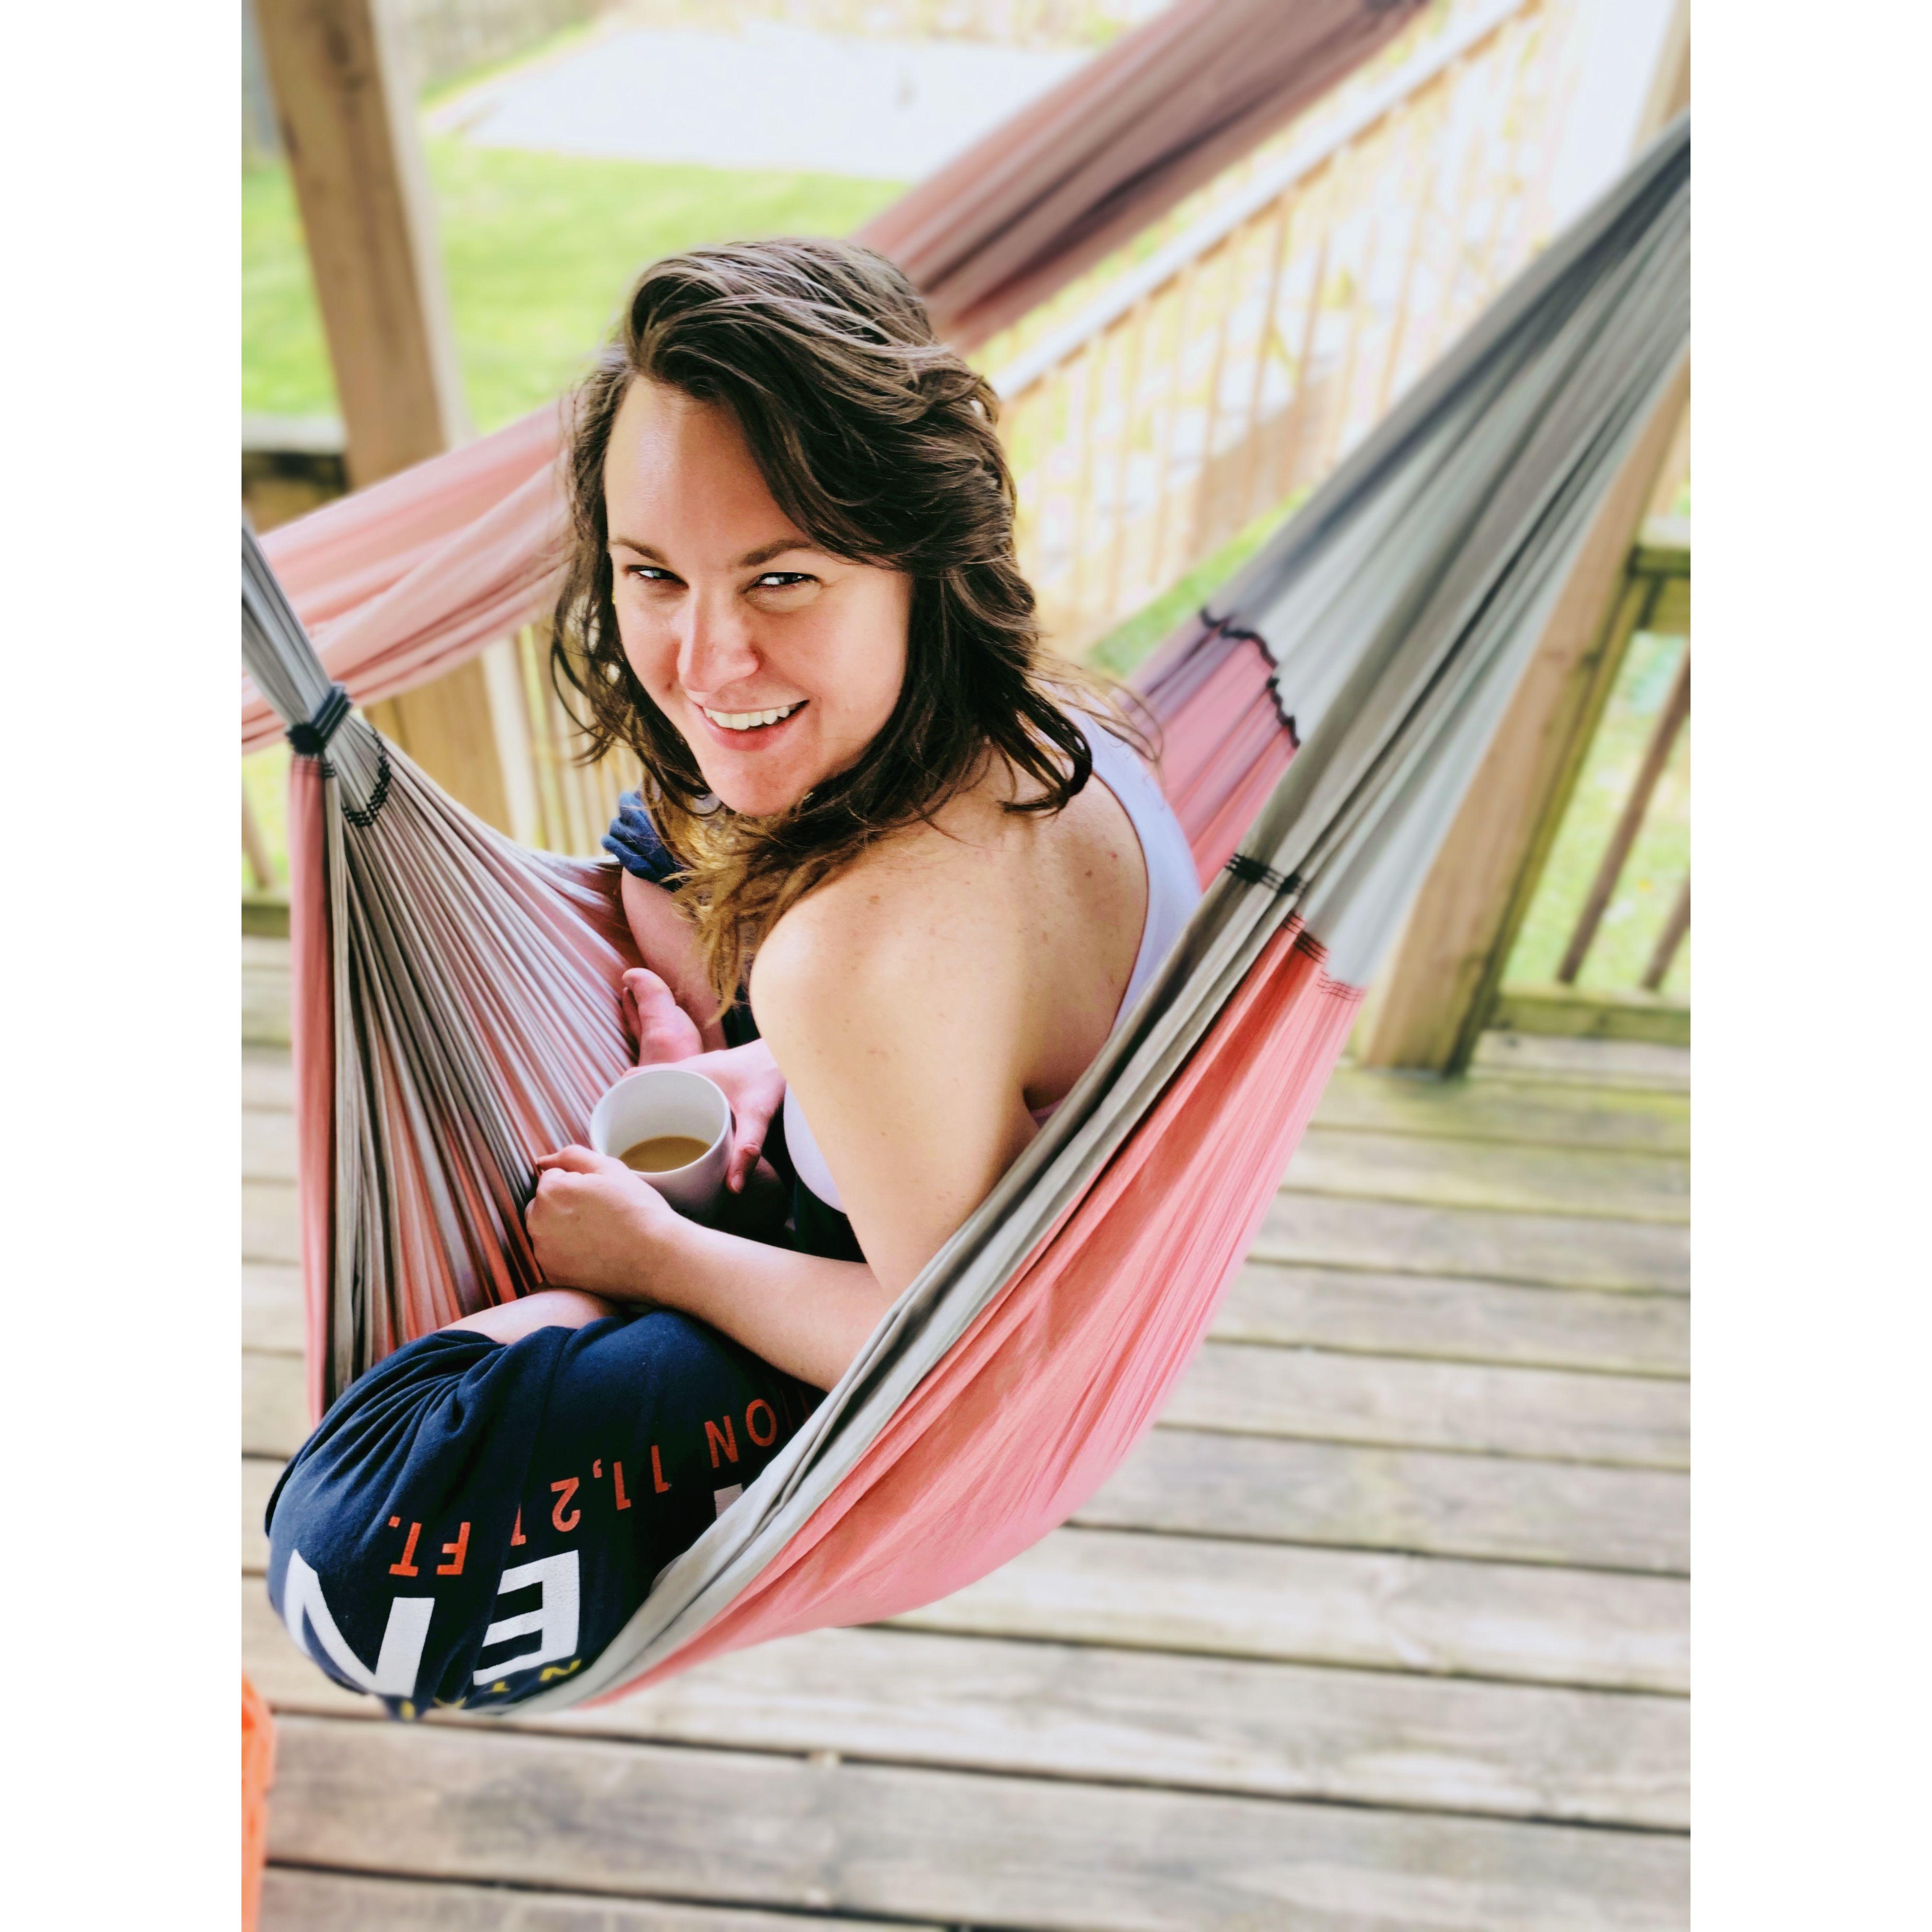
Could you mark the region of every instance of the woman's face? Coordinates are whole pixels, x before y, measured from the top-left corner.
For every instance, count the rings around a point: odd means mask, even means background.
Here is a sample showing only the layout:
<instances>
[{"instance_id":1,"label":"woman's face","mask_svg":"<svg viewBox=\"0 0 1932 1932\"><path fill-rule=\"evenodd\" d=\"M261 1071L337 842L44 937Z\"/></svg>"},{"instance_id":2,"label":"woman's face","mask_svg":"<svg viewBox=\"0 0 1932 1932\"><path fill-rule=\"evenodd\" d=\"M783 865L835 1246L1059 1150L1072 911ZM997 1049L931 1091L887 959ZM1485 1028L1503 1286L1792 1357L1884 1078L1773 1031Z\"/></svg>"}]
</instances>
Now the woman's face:
<instances>
[{"instance_id":1,"label":"woman's face","mask_svg":"<svg viewBox=\"0 0 1932 1932\"><path fill-rule=\"evenodd\" d=\"M637 678L690 746L707 785L731 809L765 816L794 805L817 784L853 765L892 714L904 674L912 584L904 573L845 561L813 547L775 503L730 410L645 379L632 381L614 422L603 473L615 602L623 652Z\"/></svg>"}]
</instances>

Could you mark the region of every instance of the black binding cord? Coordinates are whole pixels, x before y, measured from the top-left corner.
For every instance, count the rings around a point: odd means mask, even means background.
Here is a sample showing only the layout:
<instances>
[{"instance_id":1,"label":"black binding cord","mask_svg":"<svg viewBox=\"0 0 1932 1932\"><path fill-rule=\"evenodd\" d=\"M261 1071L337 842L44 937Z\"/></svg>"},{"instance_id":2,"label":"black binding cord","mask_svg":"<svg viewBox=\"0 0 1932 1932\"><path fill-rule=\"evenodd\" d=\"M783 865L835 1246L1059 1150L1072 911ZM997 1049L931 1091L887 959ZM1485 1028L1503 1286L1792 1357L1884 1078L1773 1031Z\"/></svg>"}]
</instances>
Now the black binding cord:
<instances>
[{"instance_id":1,"label":"black binding cord","mask_svg":"<svg viewBox=\"0 0 1932 1932\"><path fill-rule=\"evenodd\" d=\"M294 751L301 756L320 758L335 731L349 714L352 705L350 694L342 683L334 682L310 720L290 726L286 734Z\"/></svg>"},{"instance_id":2,"label":"black binding cord","mask_svg":"<svg viewBox=\"0 0 1932 1932\"><path fill-rule=\"evenodd\" d=\"M334 682L310 719L289 727L286 736L298 755L322 760L329 742L351 711L352 700L344 686ZM380 734L376 734L379 764L377 777L365 808L343 804L344 817L352 824L364 830L374 825L384 806L391 788L392 770ZM325 763L325 772L333 772Z\"/></svg>"},{"instance_id":3,"label":"black binding cord","mask_svg":"<svg viewBox=\"0 0 1932 1932\"><path fill-rule=\"evenodd\" d=\"M379 763L377 778L366 808L359 810L344 802L343 806L344 815L350 824L364 830L374 824L388 796L392 778L392 767L386 755L386 751L379 736L377 742Z\"/></svg>"},{"instance_id":4,"label":"black binding cord","mask_svg":"<svg viewBox=\"0 0 1932 1932\"><path fill-rule=\"evenodd\" d=\"M1227 862L1226 870L1244 882L1265 886L1278 894L1285 895L1298 890L1304 882L1298 872L1284 874L1249 854L1237 854Z\"/></svg>"}]
</instances>

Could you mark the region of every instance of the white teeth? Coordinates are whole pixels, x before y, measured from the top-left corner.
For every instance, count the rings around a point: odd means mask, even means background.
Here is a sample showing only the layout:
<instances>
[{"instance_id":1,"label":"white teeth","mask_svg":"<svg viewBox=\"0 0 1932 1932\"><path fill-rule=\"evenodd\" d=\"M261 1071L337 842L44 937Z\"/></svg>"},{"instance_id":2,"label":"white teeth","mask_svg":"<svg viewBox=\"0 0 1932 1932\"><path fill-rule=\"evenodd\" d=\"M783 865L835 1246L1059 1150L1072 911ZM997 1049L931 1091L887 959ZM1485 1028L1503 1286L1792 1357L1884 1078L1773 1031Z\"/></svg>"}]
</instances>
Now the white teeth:
<instances>
[{"instance_id":1,"label":"white teeth","mask_svg":"<svg viewBox=\"0 0 1932 1932\"><path fill-rule=\"evenodd\" d=\"M775 708L748 712L728 713L700 706L707 718L724 729L744 730L778 722L800 707L795 704Z\"/></svg>"}]
</instances>

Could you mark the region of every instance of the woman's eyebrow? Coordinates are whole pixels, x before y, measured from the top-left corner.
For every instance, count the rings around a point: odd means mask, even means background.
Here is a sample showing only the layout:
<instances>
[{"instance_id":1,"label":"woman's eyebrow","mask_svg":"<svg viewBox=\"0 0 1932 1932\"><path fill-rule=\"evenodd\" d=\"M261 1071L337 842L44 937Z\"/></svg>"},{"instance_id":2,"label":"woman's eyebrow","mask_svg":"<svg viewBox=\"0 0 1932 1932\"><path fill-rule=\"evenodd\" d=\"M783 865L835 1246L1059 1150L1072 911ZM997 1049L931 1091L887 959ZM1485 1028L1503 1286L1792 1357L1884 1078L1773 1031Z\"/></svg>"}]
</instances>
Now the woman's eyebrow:
<instances>
[{"instance_id":1,"label":"woman's eyebrow","mask_svg":"<svg viewBox=\"0 0 1932 1932\"><path fill-rule=\"evenodd\" d=\"M814 548L802 538L789 536L761 546L745 554L738 560L737 567L743 568L755 568L781 555L793 551L808 550Z\"/></svg>"},{"instance_id":2,"label":"woman's eyebrow","mask_svg":"<svg viewBox=\"0 0 1932 1932\"><path fill-rule=\"evenodd\" d=\"M760 546L740 557L734 568L753 568L788 552L811 550L813 547L802 538L789 536ZM612 535L608 540L608 548L626 549L670 568L669 559L653 545L620 535Z\"/></svg>"}]
</instances>

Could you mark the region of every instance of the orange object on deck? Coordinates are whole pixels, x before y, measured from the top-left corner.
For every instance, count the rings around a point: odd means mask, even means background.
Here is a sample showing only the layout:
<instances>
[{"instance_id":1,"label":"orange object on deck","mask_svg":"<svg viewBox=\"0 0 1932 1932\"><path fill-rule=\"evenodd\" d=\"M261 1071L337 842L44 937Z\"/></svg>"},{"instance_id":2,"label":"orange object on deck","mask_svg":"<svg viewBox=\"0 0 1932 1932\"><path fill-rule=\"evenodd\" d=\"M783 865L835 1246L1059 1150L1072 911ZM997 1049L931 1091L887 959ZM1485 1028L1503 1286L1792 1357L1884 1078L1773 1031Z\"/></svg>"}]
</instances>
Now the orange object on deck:
<instances>
[{"instance_id":1,"label":"orange object on deck","mask_svg":"<svg viewBox=\"0 0 1932 1932\"><path fill-rule=\"evenodd\" d=\"M242 1688L242 1932L256 1932L267 1844L268 1792L274 1776L274 1731L270 1708L244 1672Z\"/></svg>"}]
</instances>

